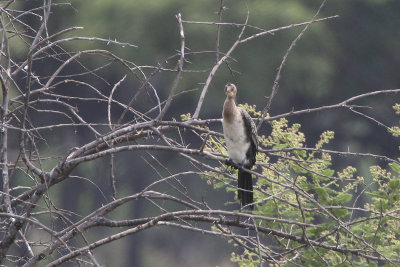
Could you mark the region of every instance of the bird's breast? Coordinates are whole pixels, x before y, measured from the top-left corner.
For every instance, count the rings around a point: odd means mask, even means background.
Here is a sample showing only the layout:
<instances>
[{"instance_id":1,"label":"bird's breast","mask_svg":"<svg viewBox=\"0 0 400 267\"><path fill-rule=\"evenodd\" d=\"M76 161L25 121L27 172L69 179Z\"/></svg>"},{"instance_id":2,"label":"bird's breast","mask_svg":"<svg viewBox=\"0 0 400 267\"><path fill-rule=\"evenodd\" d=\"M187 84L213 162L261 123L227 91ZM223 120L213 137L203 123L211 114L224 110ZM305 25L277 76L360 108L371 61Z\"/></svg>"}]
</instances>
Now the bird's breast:
<instances>
[{"instance_id":1,"label":"bird's breast","mask_svg":"<svg viewBox=\"0 0 400 267\"><path fill-rule=\"evenodd\" d=\"M237 164L246 164L247 162L246 157L246 153L249 148L250 144L249 140L245 132L243 121L240 116L236 116L231 122L227 122L223 119L223 130L227 149L229 157Z\"/></svg>"}]
</instances>

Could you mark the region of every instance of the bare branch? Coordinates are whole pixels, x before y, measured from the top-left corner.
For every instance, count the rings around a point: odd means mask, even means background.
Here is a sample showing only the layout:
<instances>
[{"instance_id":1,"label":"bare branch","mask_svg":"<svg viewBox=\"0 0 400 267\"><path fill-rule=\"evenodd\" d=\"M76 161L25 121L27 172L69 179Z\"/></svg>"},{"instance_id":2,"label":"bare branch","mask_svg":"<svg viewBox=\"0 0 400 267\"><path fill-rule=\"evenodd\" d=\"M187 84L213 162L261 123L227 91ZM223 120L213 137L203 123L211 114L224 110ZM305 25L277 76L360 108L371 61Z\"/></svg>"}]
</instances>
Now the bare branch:
<instances>
[{"instance_id":1,"label":"bare branch","mask_svg":"<svg viewBox=\"0 0 400 267\"><path fill-rule=\"evenodd\" d=\"M283 68L290 53L296 44L298 40L302 39L301 38L307 30L310 25L314 22L315 22L315 19L318 15L325 4L326 0L324 0L315 14L312 19L292 42L286 52L282 60L277 72L271 92L270 96L268 98L268 102L266 106L264 108L262 114L262 118L264 118L267 114L271 106L273 100L276 94L279 87L279 83L281 76L281 72ZM257 132L261 126L263 122L263 120L261 120L259 124L257 126Z\"/></svg>"}]
</instances>

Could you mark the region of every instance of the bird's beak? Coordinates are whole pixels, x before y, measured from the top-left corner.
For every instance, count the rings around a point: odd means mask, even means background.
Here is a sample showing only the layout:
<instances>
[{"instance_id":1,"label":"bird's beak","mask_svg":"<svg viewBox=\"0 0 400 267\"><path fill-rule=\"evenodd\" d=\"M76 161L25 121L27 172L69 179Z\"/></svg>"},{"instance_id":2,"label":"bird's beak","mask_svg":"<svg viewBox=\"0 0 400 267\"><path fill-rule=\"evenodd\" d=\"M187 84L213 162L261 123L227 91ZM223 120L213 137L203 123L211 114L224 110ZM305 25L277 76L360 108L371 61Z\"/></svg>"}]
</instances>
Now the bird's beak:
<instances>
[{"instance_id":1,"label":"bird's beak","mask_svg":"<svg viewBox=\"0 0 400 267\"><path fill-rule=\"evenodd\" d=\"M233 96L234 94L234 88L232 84L227 84L225 87L225 92L227 96Z\"/></svg>"}]
</instances>

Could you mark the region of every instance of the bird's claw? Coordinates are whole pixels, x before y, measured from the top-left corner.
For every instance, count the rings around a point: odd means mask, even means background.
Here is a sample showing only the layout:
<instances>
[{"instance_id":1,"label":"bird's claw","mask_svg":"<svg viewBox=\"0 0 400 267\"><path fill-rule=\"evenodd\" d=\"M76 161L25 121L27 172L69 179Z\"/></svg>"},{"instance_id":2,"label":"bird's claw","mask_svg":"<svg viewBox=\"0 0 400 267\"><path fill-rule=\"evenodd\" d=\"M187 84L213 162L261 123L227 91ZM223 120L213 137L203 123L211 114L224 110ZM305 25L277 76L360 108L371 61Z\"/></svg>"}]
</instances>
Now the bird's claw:
<instances>
[{"instance_id":1,"label":"bird's claw","mask_svg":"<svg viewBox=\"0 0 400 267\"><path fill-rule=\"evenodd\" d=\"M235 169L242 169L243 167L243 166L232 161L234 160L231 159L229 159L225 161L225 163L226 165Z\"/></svg>"}]
</instances>

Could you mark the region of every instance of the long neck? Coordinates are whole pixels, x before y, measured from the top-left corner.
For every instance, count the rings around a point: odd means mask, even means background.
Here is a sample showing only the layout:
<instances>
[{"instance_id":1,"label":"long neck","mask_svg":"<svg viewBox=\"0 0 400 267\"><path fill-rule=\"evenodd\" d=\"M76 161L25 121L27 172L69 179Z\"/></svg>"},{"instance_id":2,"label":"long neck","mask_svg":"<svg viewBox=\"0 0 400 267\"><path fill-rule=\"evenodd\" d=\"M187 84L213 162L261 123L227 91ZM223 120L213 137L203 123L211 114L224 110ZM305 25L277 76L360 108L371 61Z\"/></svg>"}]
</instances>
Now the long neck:
<instances>
[{"instance_id":1,"label":"long neck","mask_svg":"<svg viewBox=\"0 0 400 267\"><path fill-rule=\"evenodd\" d=\"M236 101L235 97L230 97L228 96L225 101L224 103L223 112L223 119L229 122L233 121L234 118L237 111Z\"/></svg>"}]
</instances>

